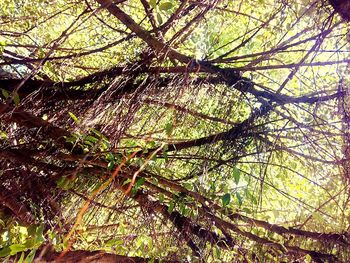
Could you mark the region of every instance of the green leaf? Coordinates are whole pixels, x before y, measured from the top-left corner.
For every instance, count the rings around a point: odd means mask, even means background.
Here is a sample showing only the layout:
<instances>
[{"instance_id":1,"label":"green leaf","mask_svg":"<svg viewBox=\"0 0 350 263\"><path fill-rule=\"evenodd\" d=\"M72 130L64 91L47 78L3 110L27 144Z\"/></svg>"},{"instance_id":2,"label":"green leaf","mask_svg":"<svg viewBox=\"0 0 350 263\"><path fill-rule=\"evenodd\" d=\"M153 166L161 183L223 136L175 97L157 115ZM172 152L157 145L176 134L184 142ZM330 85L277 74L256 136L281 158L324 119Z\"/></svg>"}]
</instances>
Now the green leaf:
<instances>
[{"instance_id":1,"label":"green leaf","mask_svg":"<svg viewBox=\"0 0 350 263\"><path fill-rule=\"evenodd\" d=\"M250 191L246 189L245 193L246 197L248 197L251 202L256 205L258 203L256 198Z\"/></svg>"},{"instance_id":2,"label":"green leaf","mask_svg":"<svg viewBox=\"0 0 350 263\"><path fill-rule=\"evenodd\" d=\"M68 190L73 187L73 182L69 179L65 177L63 177L59 178L56 182L57 186L60 188L64 190Z\"/></svg>"},{"instance_id":3,"label":"green leaf","mask_svg":"<svg viewBox=\"0 0 350 263\"><path fill-rule=\"evenodd\" d=\"M219 259L220 261L221 257L221 249L220 249L217 247L215 247L214 254L215 259Z\"/></svg>"},{"instance_id":4,"label":"green leaf","mask_svg":"<svg viewBox=\"0 0 350 263\"><path fill-rule=\"evenodd\" d=\"M130 180L129 178L125 180L122 185L123 186L131 182L131 178Z\"/></svg>"},{"instance_id":5,"label":"green leaf","mask_svg":"<svg viewBox=\"0 0 350 263\"><path fill-rule=\"evenodd\" d=\"M248 208L244 208L242 209L245 213L249 214L252 214L252 211Z\"/></svg>"},{"instance_id":6,"label":"green leaf","mask_svg":"<svg viewBox=\"0 0 350 263\"><path fill-rule=\"evenodd\" d=\"M101 143L101 149L106 150L110 147L110 144L108 140L103 139Z\"/></svg>"},{"instance_id":7,"label":"green leaf","mask_svg":"<svg viewBox=\"0 0 350 263\"><path fill-rule=\"evenodd\" d=\"M110 161L114 160L112 161L116 160L115 159L113 154L111 153L107 153L106 155L106 159Z\"/></svg>"},{"instance_id":8,"label":"green leaf","mask_svg":"<svg viewBox=\"0 0 350 263\"><path fill-rule=\"evenodd\" d=\"M98 190L96 189L99 189L102 184L102 182L100 182L96 184L92 191L93 192Z\"/></svg>"},{"instance_id":9,"label":"green leaf","mask_svg":"<svg viewBox=\"0 0 350 263\"><path fill-rule=\"evenodd\" d=\"M145 183L145 178L139 178L135 184L135 186L133 187L137 188L137 189Z\"/></svg>"},{"instance_id":10,"label":"green leaf","mask_svg":"<svg viewBox=\"0 0 350 263\"><path fill-rule=\"evenodd\" d=\"M93 128L91 128L91 131L100 138L106 138L101 132Z\"/></svg>"},{"instance_id":11,"label":"green leaf","mask_svg":"<svg viewBox=\"0 0 350 263\"><path fill-rule=\"evenodd\" d=\"M167 209L169 213L173 213L172 212L174 209L175 204L172 200L169 204L168 209Z\"/></svg>"},{"instance_id":12,"label":"green leaf","mask_svg":"<svg viewBox=\"0 0 350 263\"><path fill-rule=\"evenodd\" d=\"M179 206L179 210L182 215L186 216L186 211L187 213L186 208L186 207L184 203L180 203Z\"/></svg>"},{"instance_id":13,"label":"green leaf","mask_svg":"<svg viewBox=\"0 0 350 263\"><path fill-rule=\"evenodd\" d=\"M239 206L241 206L243 202L242 196L238 193L240 192L236 192L235 194L238 201Z\"/></svg>"},{"instance_id":14,"label":"green leaf","mask_svg":"<svg viewBox=\"0 0 350 263\"><path fill-rule=\"evenodd\" d=\"M63 188L66 183L66 179L67 181L66 177L60 177L56 182L56 183L59 188Z\"/></svg>"},{"instance_id":15,"label":"green leaf","mask_svg":"<svg viewBox=\"0 0 350 263\"><path fill-rule=\"evenodd\" d=\"M157 0L150 0L149 2L150 6L154 8L155 9L157 5Z\"/></svg>"},{"instance_id":16,"label":"green leaf","mask_svg":"<svg viewBox=\"0 0 350 263\"><path fill-rule=\"evenodd\" d=\"M72 136L68 137L66 137L66 141L72 144L78 143L77 142L79 138L76 134L72 134Z\"/></svg>"},{"instance_id":17,"label":"green leaf","mask_svg":"<svg viewBox=\"0 0 350 263\"><path fill-rule=\"evenodd\" d=\"M35 238L31 238L27 240L24 244L26 248L30 249L35 247Z\"/></svg>"},{"instance_id":18,"label":"green leaf","mask_svg":"<svg viewBox=\"0 0 350 263\"><path fill-rule=\"evenodd\" d=\"M152 141L148 141L147 143L147 147L151 148L151 149L156 147L156 143L153 139Z\"/></svg>"},{"instance_id":19,"label":"green leaf","mask_svg":"<svg viewBox=\"0 0 350 263\"><path fill-rule=\"evenodd\" d=\"M8 100L9 95L8 91L4 89L1 89L2 94L6 100L7 98Z\"/></svg>"},{"instance_id":20,"label":"green leaf","mask_svg":"<svg viewBox=\"0 0 350 263\"><path fill-rule=\"evenodd\" d=\"M34 259L36 251L35 249L33 250L31 250L29 254L27 256L24 261L26 263L32 263Z\"/></svg>"},{"instance_id":21,"label":"green leaf","mask_svg":"<svg viewBox=\"0 0 350 263\"><path fill-rule=\"evenodd\" d=\"M191 183L187 183L189 182L183 184L183 186L188 190L192 191L193 189L193 184Z\"/></svg>"},{"instance_id":22,"label":"green leaf","mask_svg":"<svg viewBox=\"0 0 350 263\"><path fill-rule=\"evenodd\" d=\"M24 261L24 252L22 252L20 257L18 261L16 262L19 263L23 263Z\"/></svg>"},{"instance_id":23,"label":"green leaf","mask_svg":"<svg viewBox=\"0 0 350 263\"><path fill-rule=\"evenodd\" d=\"M165 2L161 4L160 3L159 9L165 11L171 9L173 6L174 5L170 2Z\"/></svg>"},{"instance_id":24,"label":"green leaf","mask_svg":"<svg viewBox=\"0 0 350 263\"><path fill-rule=\"evenodd\" d=\"M0 257L5 257L10 255L11 251L10 247L4 247L4 248L0 250Z\"/></svg>"},{"instance_id":25,"label":"green leaf","mask_svg":"<svg viewBox=\"0 0 350 263\"><path fill-rule=\"evenodd\" d=\"M1 130L0 131L0 140L4 140L8 138L8 134L5 132Z\"/></svg>"},{"instance_id":26,"label":"green leaf","mask_svg":"<svg viewBox=\"0 0 350 263\"><path fill-rule=\"evenodd\" d=\"M116 238L109 240L106 244L106 246L110 247L114 246L118 246L124 244L124 240L123 240L120 238Z\"/></svg>"},{"instance_id":27,"label":"green leaf","mask_svg":"<svg viewBox=\"0 0 350 263\"><path fill-rule=\"evenodd\" d=\"M16 92L14 92L13 95L13 100L16 106L18 106L20 102L20 98L18 93Z\"/></svg>"},{"instance_id":28,"label":"green leaf","mask_svg":"<svg viewBox=\"0 0 350 263\"><path fill-rule=\"evenodd\" d=\"M90 142L95 143L99 140L98 139L90 135L89 135L87 136L86 136L85 140L86 140Z\"/></svg>"},{"instance_id":29,"label":"green leaf","mask_svg":"<svg viewBox=\"0 0 350 263\"><path fill-rule=\"evenodd\" d=\"M107 168L108 170L112 170L114 168L115 164L115 158L113 154L111 153L107 153L106 158L109 162L108 163Z\"/></svg>"},{"instance_id":30,"label":"green leaf","mask_svg":"<svg viewBox=\"0 0 350 263\"><path fill-rule=\"evenodd\" d=\"M256 205L258 204L258 201L254 195L252 195L249 191L250 202L251 200L253 204Z\"/></svg>"},{"instance_id":31,"label":"green leaf","mask_svg":"<svg viewBox=\"0 0 350 263\"><path fill-rule=\"evenodd\" d=\"M42 224L38 226L36 230L35 240L35 244L38 245L39 245L45 241L45 239L43 233L44 229L44 225Z\"/></svg>"},{"instance_id":32,"label":"green leaf","mask_svg":"<svg viewBox=\"0 0 350 263\"><path fill-rule=\"evenodd\" d=\"M9 254L13 255L18 254L16 253L21 252L27 250L27 247L25 245L21 244L12 244L14 245L10 245L10 247L9 247L11 251L11 253Z\"/></svg>"},{"instance_id":33,"label":"green leaf","mask_svg":"<svg viewBox=\"0 0 350 263\"><path fill-rule=\"evenodd\" d=\"M163 150L163 154L164 160L167 164L168 161L168 154L166 150Z\"/></svg>"},{"instance_id":34,"label":"green leaf","mask_svg":"<svg viewBox=\"0 0 350 263\"><path fill-rule=\"evenodd\" d=\"M78 119L72 112L68 112L68 113L73 120L78 124L80 123Z\"/></svg>"},{"instance_id":35,"label":"green leaf","mask_svg":"<svg viewBox=\"0 0 350 263\"><path fill-rule=\"evenodd\" d=\"M87 140L85 140L84 143L85 145L93 147L95 145L93 143Z\"/></svg>"},{"instance_id":36,"label":"green leaf","mask_svg":"<svg viewBox=\"0 0 350 263\"><path fill-rule=\"evenodd\" d=\"M157 15L157 21L159 25L162 25L163 23L162 17L158 12Z\"/></svg>"},{"instance_id":37,"label":"green leaf","mask_svg":"<svg viewBox=\"0 0 350 263\"><path fill-rule=\"evenodd\" d=\"M131 191L131 195L134 196L137 192L140 187L144 184L145 180L144 178L139 178L133 187Z\"/></svg>"},{"instance_id":38,"label":"green leaf","mask_svg":"<svg viewBox=\"0 0 350 263\"><path fill-rule=\"evenodd\" d=\"M224 194L221 198L222 202L222 204L224 207L228 205L230 203L231 199L231 195L228 193Z\"/></svg>"},{"instance_id":39,"label":"green leaf","mask_svg":"<svg viewBox=\"0 0 350 263\"><path fill-rule=\"evenodd\" d=\"M312 262L312 258L308 253L305 257L305 262L307 263L311 263Z\"/></svg>"},{"instance_id":40,"label":"green leaf","mask_svg":"<svg viewBox=\"0 0 350 263\"><path fill-rule=\"evenodd\" d=\"M108 170L112 170L114 168L115 162L114 160L110 160L112 161L108 162L107 168Z\"/></svg>"},{"instance_id":41,"label":"green leaf","mask_svg":"<svg viewBox=\"0 0 350 263\"><path fill-rule=\"evenodd\" d=\"M27 230L29 236L33 236L34 237L36 233L37 227L36 225L32 225L28 227Z\"/></svg>"},{"instance_id":42,"label":"green leaf","mask_svg":"<svg viewBox=\"0 0 350 263\"><path fill-rule=\"evenodd\" d=\"M239 184L240 178L240 171L239 169L235 167L233 170L233 174L234 180L237 186L238 182Z\"/></svg>"},{"instance_id":43,"label":"green leaf","mask_svg":"<svg viewBox=\"0 0 350 263\"><path fill-rule=\"evenodd\" d=\"M173 124L170 122L166 124L165 127L166 134L169 136L172 134L173 130Z\"/></svg>"}]
</instances>

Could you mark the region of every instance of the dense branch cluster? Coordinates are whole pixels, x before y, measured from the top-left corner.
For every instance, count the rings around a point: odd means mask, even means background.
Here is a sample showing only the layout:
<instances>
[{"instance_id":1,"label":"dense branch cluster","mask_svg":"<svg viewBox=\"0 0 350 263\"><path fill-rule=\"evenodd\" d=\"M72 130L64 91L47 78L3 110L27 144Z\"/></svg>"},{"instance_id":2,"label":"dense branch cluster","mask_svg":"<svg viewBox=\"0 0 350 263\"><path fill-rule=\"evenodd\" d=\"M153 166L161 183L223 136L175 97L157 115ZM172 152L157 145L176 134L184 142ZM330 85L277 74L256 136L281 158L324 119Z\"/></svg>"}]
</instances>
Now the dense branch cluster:
<instances>
[{"instance_id":1,"label":"dense branch cluster","mask_svg":"<svg viewBox=\"0 0 350 263\"><path fill-rule=\"evenodd\" d=\"M40 2L32 7L25 3L7 0L0 21L4 29L0 31L1 56L0 65L0 200L2 233L9 233L19 226L43 226L43 241L23 248L26 254L35 249L33 256L40 260L70 262L101 260L108 262L144 262L162 260L177 262L198 258L206 261L241 262L312 260L316 262L346 262L350 261L349 240L349 122L348 59L349 45L346 35L346 15L337 16L335 2L303 1L292 3L273 1L246 1L235 3L223 0L139 1L123 1L101 0ZM3 239L0 254L17 257L11 251L14 241Z\"/></svg>"}]
</instances>

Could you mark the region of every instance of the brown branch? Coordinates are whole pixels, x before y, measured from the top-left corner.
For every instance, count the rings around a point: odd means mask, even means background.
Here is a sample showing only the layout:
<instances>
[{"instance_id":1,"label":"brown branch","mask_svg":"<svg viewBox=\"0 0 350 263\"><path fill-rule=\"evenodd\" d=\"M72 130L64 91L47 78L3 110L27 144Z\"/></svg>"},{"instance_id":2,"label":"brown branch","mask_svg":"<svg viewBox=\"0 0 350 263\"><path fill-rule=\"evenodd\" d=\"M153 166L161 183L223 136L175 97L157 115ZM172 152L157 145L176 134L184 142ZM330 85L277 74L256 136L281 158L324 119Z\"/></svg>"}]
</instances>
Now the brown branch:
<instances>
[{"instance_id":1,"label":"brown branch","mask_svg":"<svg viewBox=\"0 0 350 263\"><path fill-rule=\"evenodd\" d=\"M15 198L11 192L0 185L0 204L10 209L15 216L22 224L26 225L30 225L34 223L35 221L34 217L31 214L31 213L24 204L22 204Z\"/></svg>"},{"instance_id":2,"label":"brown branch","mask_svg":"<svg viewBox=\"0 0 350 263\"><path fill-rule=\"evenodd\" d=\"M22 126L29 128L40 128L44 132L50 137L57 140L57 142L61 143L65 143L64 136L70 136L70 133L66 130L62 128L55 126L49 122L44 120L41 118L35 116L28 112L19 110L16 108L6 104L0 102L0 118L8 122L15 122Z\"/></svg>"},{"instance_id":3,"label":"brown branch","mask_svg":"<svg viewBox=\"0 0 350 263\"><path fill-rule=\"evenodd\" d=\"M223 69L214 65L207 61L198 61L180 53L153 37L150 33L145 30L130 17L111 1L109 0L96 0L102 7L107 9L110 13L118 19L133 32L144 41L159 54L163 58L167 57L178 60L180 62L187 64L190 69L194 67L198 69L202 68L209 73L216 73L223 77L226 83L236 89L243 92L247 92L257 97L262 97L269 100L280 101L280 97L276 94L263 91L256 90L253 83L248 79L241 77L239 70L231 70ZM329 31L325 31L324 34Z\"/></svg>"},{"instance_id":4,"label":"brown branch","mask_svg":"<svg viewBox=\"0 0 350 263\"><path fill-rule=\"evenodd\" d=\"M180 53L170 48L160 41L154 38L150 33L145 30L130 17L111 1L109 0L96 0L102 7L106 9L114 16L118 19L133 32L139 37L143 40L151 47L156 51L163 55L165 55L171 58L176 59L181 62L187 64L191 62L191 58Z\"/></svg>"},{"instance_id":5,"label":"brown branch","mask_svg":"<svg viewBox=\"0 0 350 263\"><path fill-rule=\"evenodd\" d=\"M95 262L114 263L118 262L119 263L147 263L150 259L138 257L132 257L120 255L113 254L102 251L92 251L80 250L71 251L67 252L63 258L59 258L61 252L52 252L48 251L45 253L45 251L39 251L37 253L38 257L36 258L35 262L40 263L48 262L63 263L91 263ZM44 255L41 257L39 256L41 252L44 252ZM157 259L153 262L159 262Z\"/></svg>"},{"instance_id":6,"label":"brown branch","mask_svg":"<svg viewBox=\"0 0 350 263\"><path fill-rule=\"evenodd\" d=\"M279 51L284 51L292 47L298 46L313 40L317 39L324 34L327 34L332 31L332 29L328 29L316 35L307 38L296 42L291 44L288 44L280 46L273 48L270 50L261 52L253 53L242 55L230 57L225 59L225 58L218 59L220 58L218 58L211 61L213 63L227 63L244 59L254 57L260 56L271 55L278 52Z\"/></svg>"},{"instance_id":7,"label":"brown branch","mask_svg":"<svg viewBox=\"0 0 350 263\"><path fill-rule=\"evenodd\" d=\"M56 101L65 99L74 100L80 100L93 99L97 97L105 91L107 87L96 89L83 90L69 89L71 87L82 87L87 84L94 83L102 80L105 78L110 78L127 74L137 74L124 67L114 67L116 68L94 73L88 76L69 82L55 82L44 80L27 80L18 93L22 99L35 91L39 91L46 99L52 99ZM254 90L255 95L270 99L280 104L299 103L305 103L312 104L318 102L333 100L342 96L344 92L337 92L329 95L321 96L307 96L294 97L276 94L265 91ZM182 74L194 72L198 73L202 72L209 73L203 68L198 69L181 66L175 67L151 67L147 69L138 69L138 73L152 73L157 74L161 73ZM21 83L22 79L0 79L0 87L11 92ZM199 77L194 80L192 84L205 83L215 84L220 83L226 83L221 77L207 77L201 78ZM123 88L113 93L113 97L131 93L139 87L139 84L128 83ZM170 83L173 79L161 78L158 77L158 86L165 86ZM225 120L221 121L216 118L212 120L226 123L230 123ZM235 70L230 68L226 70Z\"/></svg>"},{"instance_id":8,"label":"brown branch","mask_svg":"<svg viewBox=\"0 0 350 263\"><path fill-rule=\"evenodd\" d=\"M145 0L140 0L144 8L146 14L154 30L157 26L156 25L156 21L154 15L152 11L152 9L148 2Z\"/></svg>"},{"instance_id":9,"label":"brown branch","mask_svg":"<svg viewBox=\"0 0 350 263\"><path fill-rule=\"evenodd\" d=\"M252 135L249 132L250 126L256 118L261 117L265 115L270 111L271 107L270 106L266 106L261 109L257 109L251 113L251 115L245 120L227 131L208 136L197 139L171 144L169 144L166 151L170 152L173 151L177 151L188 148L201 146L206 144L210 144L225 140L229 140L233 141L238 138L243 138Z\"/></svg>"},{"instance_id":10,"label":"brown branch","mask_svg":"<svg viewBox=\"0 0 350 263\"><path fill-rule=\"evenodd\" d=\"M320 158L316 157L300 152L299 152L288 147L283 145L276 145L278 144L272 142L266 138L258 134L255 134L256 139L257 138L264 143L272 148L273 151L284 151L289 153L290 154L302 157L308 160L322 163L333 164L340 164L344 162L345 160L346 159L337 160L335 156L334 159L335 160L328 160L320 156Z\"/></svg>"},{"instance_id":11,"label":"brown branch","mask_svg":"<svg viewBox=\"0 0 350 263\"><path fill-rule=\"evenodd\" d=\"M232 249L235 245L231 237L220 238L214 233L205 229L199 225L192 223L190 219L182 215L176 211L169 213L168 210L168 206L162 204L158 201L150 201L146 194L139 190L136 195L131 198L135 199L143 207L147 210L155 211L161 214L169 220L171 220L181 233L184 231L194 234L204 240L217 245L225 249L231 247ZM274 241L267 239L246 231L242 230L232 223L226 221L210 212L205 204L202 204L202 207L198 207L199 212L208 219L212 220L216 225L232 231L236 233L260 244L267 245L275 248L285 253L296 253L302 255L309 255L317 262L323 262L322 259L337 260L335 256L333 255L305 249L295 246L290 246L286 244L283 245ZM190 237L186 236L187 240ZM260 224L261 227L264 224ZM305 234L308 231L304 231ZM333 236L333 238L337 235Z\"/></svg>"},{"instance_id":12,"label":"brown branch","mask_svg":"<svg viewBox=\"0 0 350 263\"><path fill-rule=\"evenodd\" d=\"M350 59L343 59L345 60L329 61L324 61L312 62L306 63L308 62L302 63L293 63L281 65L276 65L256 66L247 66L237 67L236 70L243 71L241 72L250 71L259 71L266 70L287 69L292 69L296 67L307 67L326 66L337 65L350 63Z\"/></svg>"},{"instance_id":13,"label":"brown branch","mask_svg":"<svg viewBox=\"0 0 350 263\"><path fill-rule=\"evenodd\" d=\"M160 105L168 108L178 110L176 111L182 112L204 119L216 122L225 123L223 124L237 125L237 123L232 122L228 120L223 119L216 117L209 116L205 114L192 110L186 108L182 106L176 104L165 102L160 101L152 99L144 99L143 101L150 104Z\"/></svg>"},{"instance_id":14,"label":"brown branch","mask_svg":"<svg viewBox=\"0 0 350 263\"><path fill-rule=\"evenodd\" d=\"M136 34L129 34L129 35L121 39L105 45L99 48L94 49L85 51L80 53L72 53L68 55L56 56L51 56L47 57L46 61L53 61L57 60L74 59L85 56L101 52L107 49L115 46L136 36L134 35ZM10 57L3 55L6 60L7 61L1 62L0 61L0 66L7 65L21 64L24 65L31 63L39 62L42 61L42 58L34 58L26 57L22 56L22 59L18 59ZM10 51L4 49L4 53L10 53ZM59 50L59 48L56 49ZM17 53L16 56L18 56Z\"/></svg>"},{"instance_id":15,"label":"brown branch","mask_svg":"<svg viewBox=\"0 0 350 263\"><path fill-rule=\"evenodd\" d=\"M341 17L347 21L350 21L350 1L348 0L329 0L329 2L337 13L339 13Z\"/></svg>"},{"instance_id":16,"label":"brown branch","mask_svg":"<svg viewBox=\"0 0 350 263\"><path fill-rule=\"evenodd\" d=\"M183 43L184 39L179 37L184 34L193 26L200 22L201 19L204 18L205 14L210 11L211 8L216 5L217 1L218 0L213 0L215 1L211 1L212 3L204 8L204 10L203 10L199 13L192 19L188 22L187 21L186 25L173 35L171 39L167 42L171 44L173 44L177 39L181 40L176 42L181 43Z\"/></svg>"},{"instance_id":17,"label":"brown branch","mask_svg":"<svg viewBox=\"0 0 350 263\"><path fill-rule=\"evenodd\" d=\"M37 160L32 157L32 155L36 154L34 152L29 150L7 149L1 149L0 147L0 158L4 160L7 160L15 164L27 165L31 167L36 167L47 172L60 172L64 170L60 167L56 166L56 165L43 162Z\"/></svg>"},{"instance_id":18,"label":"brown branch","mask_svg":"<svg viewBox=\"0 0 350 263\"><path fill-rule=\"evenodd\" d=\"M49 122L28 112L19 110L18 111L17 107L12 107L11 105L2 103L0 101L0 120L4 121L4 123L16 123L19 125L30 129L33 128L37 129L38 133L44 134L49 138L53 139L56 144L63 147L68 150L74 153L79 154L83 152L83 149L77 145L73 150L72 145L66 141L66 137L70 137L71 133L64 129L60 127L56 126ZM52 165L52 169L54 168Z\"/></svg>"},{"instance_id":19,"label":"brown branch","mask_svg":"<svg viewBox=\"0 0 350 263\"><path fill-rule=\"evenodd\" d=\"M197 224L193 223L191 219L182 215L176 211L168 212L168 206L162 204L158 201L151 201L145 193L139 191L133 198L144 208L149 211L153 211L159 213L174 224L180 233L185 236L185 240L190 241L189 233L197 236L203 240L210 242L211 244L215 244L222 248L226 249L229 247L234 248L234 243L230 240L226 238L222 238L213 232L205 229L205 228ZM197 248L193 249L195 253L200 255L200 250ZM190 247L194 248L190 243Z\"/></svg>"},{"instance_id":20,"label":"brown branch","mask_svg":"<svg viewBox=\"0 0 350 263\"><path fill-rule=\"evenodd\" d=\"M241 78L239 71L230 69L223 69L214 65L209 62L205 61L199 61L187 56L180 53L153 37L149 32L145 30L130 17L117 6L113 4L113 2L109 0L96 0L102 7L107 9L110 13L118 19L133 32L144 41L155 51L158 53L160 59L162 60L166 57L176 60L187 65L190 69L194 68L198 69L202 68L207 71L205 72L218 74L223 77L227 84L238 90L247 92L252 94L256 96L262 96L265 98L272 99L274 98L273 94L266 94L266 92L258 92L251 84L250 80Z\"/></svg>"},{"instance_id":21,"label":"brown branch","mask_svg":"<svg viewBox=\"0 0 350 263\"><path fill-rule=\"evenodd\" d=\"M274 224L269 223L265 221L259 220L242 215L238 213L233 213L228 210L223 208L211 200L196 192L191 191L183 187L177 183L169 180L159 175L153 173L145 172L140 175L145 178L156 178L159 184L163 185L167 188L180 193L185 194L193 198L197 201L203 206L207 206L212 208L218 212L222 213L226 216L233 221L237 220L237 219L247 223L255 227L261 227L269 231L271 231L280 235L287 234L302 236L316 240L323 241L331 241L341 245L348 245L349 243L345 236L346 235L334 233L326 233L314 232L288 227L288 228Z\"/></svg>"},{"instance_id":22,"label":"brown branch","mask_svg":"<svg viewBox=\"0 0 350 263\"><path fill-rule=\"evenodd\" d=\"M157 29L163 33L164 36L166 33L174 23L177 20L181 17L181 13L182 13L186 5L189 1L190 0L182 0L180 5L177 10L173 13L167 21Z\"/></svg>"},{"instance_id":23,"label":"brown branch","mask_svg":"<svg viewBox=\"0 0 350 263\"><path fill-rule=\"evenodd\" d=\"M210 212L209 207L213 207L217 211L224 212L225 215L233 221L238 219L248 223L253 226L258 227L262 227L269 231L277 233L281 235L288 234L303 236L324 241L328 240L343 245L347 243L343 235L329 233L331 234L313 232L290 228L283 227L260 220L252 219L237 213L226 213L224 209L214 203L210 200L197 193L188 190L175 183L156 175L147 175L147 173L140 173L140 176L147 178L155 177L161 185L163 185L170 189L177 191L190 196L201 203L203 207L199 207L199 211L208 219L215 221L218 226L222 226L233 231L238 234L246 237L256 242L274 247L287 253L292 252L304 255L307 254L311 255L314 259L323 258L333 259L333 255L322 253L293 246L283 245L242 230L233 224L222 219ZM144 208L148 211L151 211L159 213L169 220L171 220L181 233L186 231L214 244L222 242L222 247L226 248L227 244L234 246L231 239L225 240L213 233L192 222L192 220L183 216L176 211L169 213L167 206L157 201L151 201L144 192L139 191L136 195L130 197L136 201ZM198 250L189 236L185 234L184 238L197 254ZM123 190L123 179L119 178L120 182L116 180L115 185L118 189ZM133 170L119 175L123 178L130 178ZM150 189L157 190L156 186ZM149 183L144 185L149 187ZM106 165L101 166L106 168ZM77 160L77 158L72 159Z\"/></svg>"}]
</instances>

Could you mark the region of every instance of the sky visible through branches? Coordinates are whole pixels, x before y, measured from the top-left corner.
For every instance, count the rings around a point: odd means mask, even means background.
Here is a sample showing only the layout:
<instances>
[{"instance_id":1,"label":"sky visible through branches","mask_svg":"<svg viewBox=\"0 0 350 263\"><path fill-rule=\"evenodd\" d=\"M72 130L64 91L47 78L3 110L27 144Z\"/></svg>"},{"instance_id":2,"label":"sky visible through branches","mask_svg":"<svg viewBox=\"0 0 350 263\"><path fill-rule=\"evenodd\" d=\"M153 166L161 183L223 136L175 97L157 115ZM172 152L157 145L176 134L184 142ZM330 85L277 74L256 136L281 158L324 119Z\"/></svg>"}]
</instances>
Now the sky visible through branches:
<instances>
[{"instance_id":1,"label":"sky visible through branches","mask_svg":"<svg viewBox=\"0 0 350 263\"><path fill-rule=\"evenodd\" d=\"M91 0L77 1L55 0L3 0L0 11L0 257L13 261L40 262L329 262L350 262L349 233L350 213L349 209L350 157L349 36L350 2L317 0L280 1L264 0L250 1L200 0Z\"/></svg>"}]
</instances>

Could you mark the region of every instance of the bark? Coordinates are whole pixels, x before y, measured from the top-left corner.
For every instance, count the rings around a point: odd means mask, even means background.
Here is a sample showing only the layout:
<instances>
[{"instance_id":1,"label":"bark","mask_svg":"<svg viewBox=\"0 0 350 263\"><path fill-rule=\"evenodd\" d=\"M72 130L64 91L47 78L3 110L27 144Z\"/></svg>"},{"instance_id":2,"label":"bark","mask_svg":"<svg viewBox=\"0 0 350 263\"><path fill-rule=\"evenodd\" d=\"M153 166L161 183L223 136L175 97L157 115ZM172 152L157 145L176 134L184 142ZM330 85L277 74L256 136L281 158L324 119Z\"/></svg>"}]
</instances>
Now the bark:
<instances>
[{"instance_id":1,"label":"bark","mask_svg":"<svg viewBox=\"0 0 350 263\"><path fill-rule=\"evenodd\" d=\"M337 13L339 13L341 17L347 21L350 21L350 1L348 0L329 0L329 2Z\"/></svg>"},{"instance_id":2,"label":"bark","mask_svg":"<svg viewBox=\"0 0 350 263\"><path fill-rule=\"evenodd\" d=\"M0 102L0 118L8 122L15 122L22 126L29 128L41 128L50 138L57 139L60 143L65 142L64 136L70 136L70 133L66 130L62 128L55 126L49 122L46 121L41 118L34 115L25 111L18 110L18 109L9 105Z\"/></svg>"},{"instance_id":3,"label":"bark","mask_svg":"<svg viewBox=\"0 0 350 263\"><path fill-rule=\"evenodd\" d=\"M34 223L35 221L33 217L30 212L25 205L20 203L17 199L11 192L0 185L0 204L5 207L11 210L11 211L15 216L17 220L24 225L30 225Z\"/></svg>"},{"instance_id":4,"label":"bark","mask_svg":"<svg viewBox=\"0 0 350 263\"><path fill-rule=\"evenodd\" d=\"M60 257L61 253L57 252L51 252L47 253L42 257L39 256L34 262L39 263L49 262L62 263L146 263L150 260L146 258L136 257L131 257L113 254L102 251L93 251L77 250L75 251L70 251L66 253L63 257ZM153 262L158 262L157 260Z\"/></svg>"}]
</instances>

